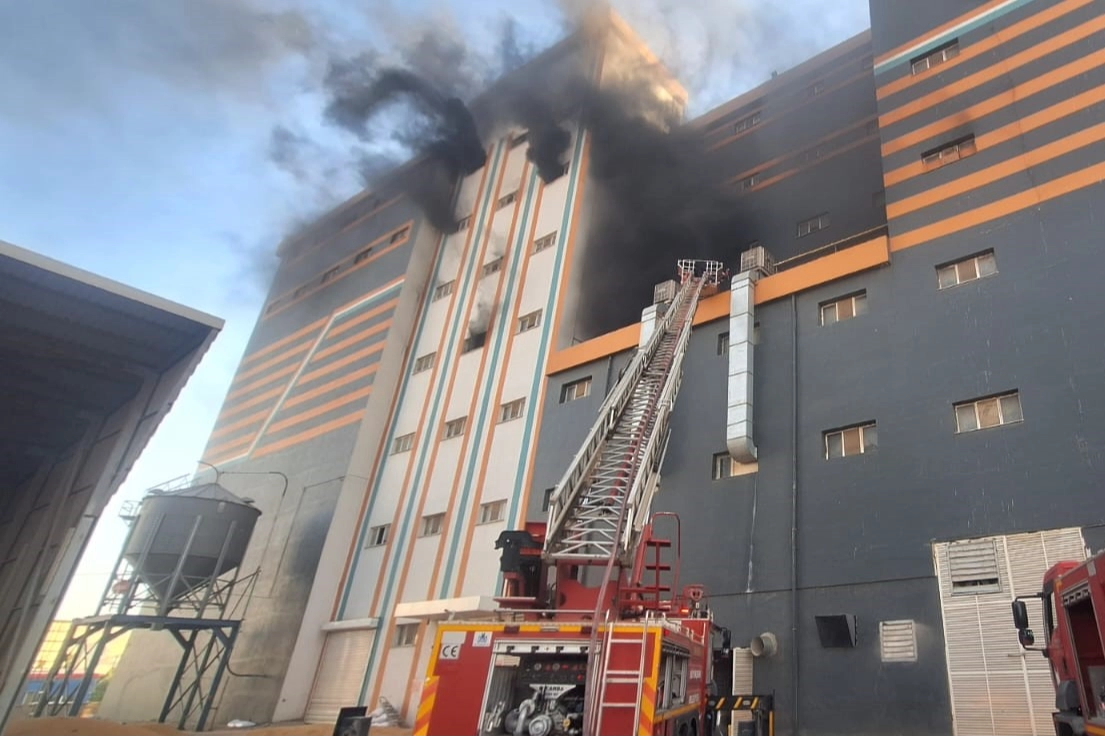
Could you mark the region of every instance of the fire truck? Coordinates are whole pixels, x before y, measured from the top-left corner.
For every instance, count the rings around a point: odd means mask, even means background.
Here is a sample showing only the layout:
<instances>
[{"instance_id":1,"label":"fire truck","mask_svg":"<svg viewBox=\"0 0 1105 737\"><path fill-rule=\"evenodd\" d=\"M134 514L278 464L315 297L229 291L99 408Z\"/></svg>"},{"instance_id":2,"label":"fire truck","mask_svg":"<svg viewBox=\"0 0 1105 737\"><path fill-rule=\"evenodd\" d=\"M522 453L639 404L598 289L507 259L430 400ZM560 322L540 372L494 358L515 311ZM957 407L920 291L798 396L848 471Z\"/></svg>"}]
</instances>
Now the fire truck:
<instances>
[{"instance_id":1,"label":"fire truck","mask_svg":"<svg viewBox=\"0 0 1105 737\"><path fill-rule=\"evenodd\" d=\"M502 550L500 568L504 584L494 619L439 624L415 725L415 734L542 735L654 735L715 733L717 705L727 703L716 691L714 655L728 652L727 631L714 623L704 588L679 585L680 524L676 514L651 512L669 436L669 422L679 388L695 310L700 298L717 292L725 275L720 261L679 260L677 279L656 287L656 322L644 321L641 346L601 406L596 421L552 495L547 522L527 524L524 530L503 531L495 545ZM754 711L766 734L769 696Z\"/></svg>"},{"instance_id":2,"label":"fire truck","mask_svg":"<svg viewBox=\"0 0 1105 737\"><path fill-rule=\"evenodd\" d=\"M1053 566L1045 573L1042 592L1034 595L1019 597L1012 603L1013 619L1023 648L1042 651L1049 661L1056 690L1056 710L1053 717L1056 735L1105 735L1105 568L1105 552L1082 563L1061 562ZM1043 608L1044 646L1035 646L1035 634L1030 626L1026 599L1040 599Z\"/></svg>"}]
</instances>

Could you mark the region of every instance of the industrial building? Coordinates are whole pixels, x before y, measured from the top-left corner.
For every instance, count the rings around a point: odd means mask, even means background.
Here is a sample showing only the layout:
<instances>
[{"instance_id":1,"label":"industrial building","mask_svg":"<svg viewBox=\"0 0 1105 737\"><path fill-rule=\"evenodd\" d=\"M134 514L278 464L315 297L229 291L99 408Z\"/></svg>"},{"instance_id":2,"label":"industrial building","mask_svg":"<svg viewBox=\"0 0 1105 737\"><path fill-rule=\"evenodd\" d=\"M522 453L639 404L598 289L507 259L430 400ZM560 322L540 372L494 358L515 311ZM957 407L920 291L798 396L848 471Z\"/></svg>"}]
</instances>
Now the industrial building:
<instances>
[{"instance_id":1,"label":"industrial building","mask_svg":"<svg viewBox=\"0 0 1105 737\"><path fill-rule=\"evenodd\" d=\"M683 580L705 584L717 621L731 628L737 648L770 631L780 644L774 656L742 659L755 692L773 692L780 733L1050 733L1053 690L1045 659L1020 647L1008 613L1012 597L1035 592L1048 565L1105 545L1105 506L1096 484L1105 446L1100 274L1105 273L1099 219L1105 198L1105 3L1095 0L904 1L871 2L872 28L688 123L719 163L742 226L702 255L671 244L669 259L720 256L732 268L734 288L699 302L655 508L681 515ZM264 511L242 569L260 571L218 710L218 719L331 721L341 706L387 701L412 718L440 620L491 615L501 586L495 541L500 532L544 519L552 491L595 421L599 406L654 320L645 286L638 319L591 336L587 308L619 271L588 279L587 260L605 246L589 229L605 198L591 166L601 155L591 131L569 115L570 140L562 171L546 182L527 155L529 130L505 124L486 137L486 164L458 181L452 198L457 229L433 227L412 198L385 187L357 196L281 247L281 264L204 456L224 486ZM578 33L529 64L552 80L581 71L602 88L647 70L652 91L670 109L686 106L686 93L623 23L611 17L595 35ZM132 647L119 666L129 687L108 689L101 715L146 719L172 674L173 654ZM738 278L746 252L756 278Z\"/></svg>"}]
</instances>

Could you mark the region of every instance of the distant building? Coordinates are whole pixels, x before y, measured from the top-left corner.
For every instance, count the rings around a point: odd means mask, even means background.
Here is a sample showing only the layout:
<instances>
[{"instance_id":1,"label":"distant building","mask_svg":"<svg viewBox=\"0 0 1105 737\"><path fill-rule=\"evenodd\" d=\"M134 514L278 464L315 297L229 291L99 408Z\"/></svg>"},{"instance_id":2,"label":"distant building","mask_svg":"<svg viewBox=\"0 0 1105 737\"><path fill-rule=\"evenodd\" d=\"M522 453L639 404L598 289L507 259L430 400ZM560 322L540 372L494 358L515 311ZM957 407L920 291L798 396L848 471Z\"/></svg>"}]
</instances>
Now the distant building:
<instances>
[{"instance_id":1,"label":"distant building","mask_svg":"<svg viewBox=\"0 0 1105 737\"><path fill-rule=\"evenodd\" d=\"M1045 0L974 3L872 2L872 28L686 124L711 146L744 215L743 228L726 236L726 262L739 272L741 253L762 244L777 269L756 283L751 325L735 319L730 293L704 299L698 308L656 507L682 515L684 580L705 583L716 617L742 646L764 631L777 635L779 654L755 661L749 676L757 692L775 692L779 733L1038 733L1050 731L1051 684L1045 659L1020 649L1008 612L1013 596L1034 593L1048 564L1105 545L1105 513L1098 470L1105 461L1101 212L1105 212L1103 5ZM225 485L264 508L247 566L262 570L233 668L269 678L229 678L218 718L332 720L340 706L386 699L411 718L442 617L487 615L500 588L496 535L543 519L550 495L639 340L639 321L600 335L578 335L583 255L604 245L588 238L588 215L596 206L593 138L569 117L571 140L564 175L546 185L527 160L526 130L507 126L487 143L488 163L455 188L456 234L433 229L410 200L384 191L357 196L282 249L279 269L204 456L223 471L282 471L291 479L286 492L263 476L223 476ZM653 59L626 28L613 20L606 45L560 44L534 64L577 64L601 77ZM141 716L142 691L166 673L169 651L126 656L120 670L148 674L119 695L118 713ZM676 106L686 100L674 79L656 83ZM626 261L599 276L616 283L636 265Z\"/></svg>"}]
</instances>

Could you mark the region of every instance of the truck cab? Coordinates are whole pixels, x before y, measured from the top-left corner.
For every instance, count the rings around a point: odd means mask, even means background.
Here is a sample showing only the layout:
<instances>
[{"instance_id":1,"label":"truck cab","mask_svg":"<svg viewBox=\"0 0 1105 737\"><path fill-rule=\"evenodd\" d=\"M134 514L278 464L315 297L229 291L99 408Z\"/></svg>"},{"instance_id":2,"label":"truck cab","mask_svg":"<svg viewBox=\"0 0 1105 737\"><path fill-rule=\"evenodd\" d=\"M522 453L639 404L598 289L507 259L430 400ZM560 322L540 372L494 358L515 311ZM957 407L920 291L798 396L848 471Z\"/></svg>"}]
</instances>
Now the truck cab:
<instances>
[{"instance_id":1,"label":"truck cab","mask_svg":"<svg viewBox=\"0 0 1105 737\"><path fill-rule=\"evenodd\" d=\"M1056 735L1105 735L1105 597L1105 553L1083 563L1061 562L1051 567L1045 574L1042 591L1035 595L1017 598L1012 605L1014 623L1017 628L1021 645L1027 649L1039 650L1048 658L1056 691L1056 705L1053 719ZM1043 612L1044 644L1036 646L1036 634L1030 627L1027 603L1028 599L1040 599Z\"/></svg>"}]
</instances>

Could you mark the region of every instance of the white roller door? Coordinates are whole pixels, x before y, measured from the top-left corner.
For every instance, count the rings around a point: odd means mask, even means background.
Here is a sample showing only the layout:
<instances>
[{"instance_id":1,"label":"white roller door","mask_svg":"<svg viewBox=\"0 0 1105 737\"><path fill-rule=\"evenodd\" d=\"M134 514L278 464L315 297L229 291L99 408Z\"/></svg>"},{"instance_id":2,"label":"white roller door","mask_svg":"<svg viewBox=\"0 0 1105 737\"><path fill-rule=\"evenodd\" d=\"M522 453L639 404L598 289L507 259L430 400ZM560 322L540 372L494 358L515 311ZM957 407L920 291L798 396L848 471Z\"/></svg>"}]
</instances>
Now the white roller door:
<instances>
[{"instance_id":1,"label":"white roller door","mask_svg":"<svg viewBox=\"0 0 1105 737\"><path fill-rule=\"evenodd\" d=\"M1085 548L1080 528L1065 529L934 544L934 560L940 587L949 682L955 733L961 735L1055 734L1051 718L1055 698L1047 661L1039 652L1021 649L1011 618L1010 602L1017 596L1040 591L1045 570L1060 560L1084 560ZM1044 627L1040 602L1028 601L1032 625L1042 643Z\"/></svg>"},{"instance_id":2,"label":"white roller door","mask_svg":"<svg viewBox=\"0 0 1105 737\"><path fill-rule=\"evenodd\" d=\"M346 631L331 632L327 634L321 658L304 717L307 723L334 723L341 707L357 706L375 632L372 628Z\"/></svg>"}]
</instances>

